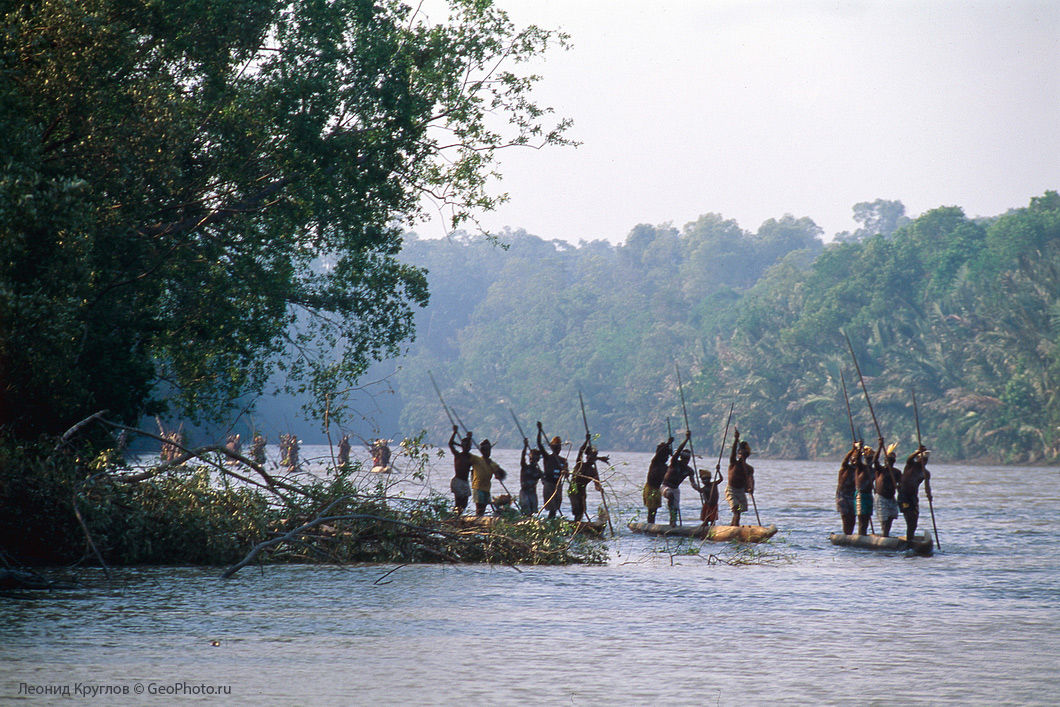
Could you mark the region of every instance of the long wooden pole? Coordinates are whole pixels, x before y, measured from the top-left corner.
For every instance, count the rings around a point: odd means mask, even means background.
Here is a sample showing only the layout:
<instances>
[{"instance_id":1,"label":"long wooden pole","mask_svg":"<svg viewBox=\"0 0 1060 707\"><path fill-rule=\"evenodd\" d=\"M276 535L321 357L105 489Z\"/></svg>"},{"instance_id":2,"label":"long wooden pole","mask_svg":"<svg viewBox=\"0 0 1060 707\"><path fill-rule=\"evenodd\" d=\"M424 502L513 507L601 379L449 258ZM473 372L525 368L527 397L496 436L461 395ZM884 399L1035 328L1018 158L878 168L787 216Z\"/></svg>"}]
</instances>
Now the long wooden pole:
<instances>
[{"instance_id":1,"label":"long wooden pole","mask_svg":"<svg viewBox=\"0 0 1060 707\"><path fill-rule=\"evenodd\" d=\"M689 444L688 444L693 464L694 471L698 474L698 470L696 467L696 459L690 434L690 427L685 398L683 392L683 386L680 375L679 368L675 360L675 369L679 386L679 391L682 404L684 419L686 426L686 430L689 434Z\"/></svg>"},{"instance_id":2,"label":"long wooden pole","mask_svg":"<svg viewBox=\"0 0 1060 707\"><path fill-rule=\"evenodd\" d=\"M723 457L724 452L727 440L727 433L733 413L735 404L733 400L730 407L730 411L727 420L721 448L720 448L718 461L716 467L716 473L720 474L720 463Z\"/></svg>"},{"instance_id":3,"label":"long wooden pole","mask_svg":"<svg viewBox=\"0 0 1060 707\"><path fill-rule=\"evenodd\" d=\"M883 437L881 429L877 421L861 371L850 340L846 333L842 332L847 344L853 360L866 400L879 438Z\"/></svg>"},{"instance_id":4,"label":"long wooden pole","mask_svg":"<svg viewBox=\"0 0 1060 707\"><path fill-rule=\"evenodd\" d=\"M937 549L941 550L941 546L938 534L933 505L933 500L930 488L930 481L925 478L925 492L928 498L936 545ZM911 391L913 400L917 435L918 441L918 449L923 446L921 436L919 421L918 408L915 395L915 391Z\"/></svg>"},{"instance_id":5,"label":"long wooden pole","mask_svg":"<svg viewBox=\"0 0 1060 707\"><path fill-rule=\"evenodd\" d=\"M615 535L605 494L603 490L603 485L597 477L597 482L601 494L601 498L607 518L608 527L612 537ZM586 414L583 397L579 389L579 398L583 420L586 431L587 438L591 437Z\"/></svg>"},{"instance_id":6,"label":"long wooden pole","mask_svg":"<svg viewBox=\"0 0 1060 707\"><path fill-rule=\"evenodd\" d=\"M855 433L851 410L845 382L845 378L842 373L841 368L839 372L847 410L848 410L848 418L852 440L852 442L856 442L857 440Z\"/></svg>"}]
</instances>

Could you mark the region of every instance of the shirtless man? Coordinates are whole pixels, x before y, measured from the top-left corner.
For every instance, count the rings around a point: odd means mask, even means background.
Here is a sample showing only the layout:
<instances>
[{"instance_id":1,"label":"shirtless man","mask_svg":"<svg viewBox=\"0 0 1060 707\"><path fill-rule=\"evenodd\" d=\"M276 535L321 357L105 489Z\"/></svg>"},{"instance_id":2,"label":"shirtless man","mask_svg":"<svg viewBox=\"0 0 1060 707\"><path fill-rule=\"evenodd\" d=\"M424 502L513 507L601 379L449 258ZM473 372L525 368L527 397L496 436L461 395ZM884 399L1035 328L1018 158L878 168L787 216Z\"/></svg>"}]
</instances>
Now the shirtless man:
<instances>
[{"instance_id":1,"label":"shirtless man","mask_svg":"<svg viewBox=\"0 0 1060 707\"><path fill-rule=\"evenodd\" d=\"M726 497L733 514L731 525L739 527L741 514L747 510L747 494L754 494L754 469L746 460L751 453L750 445L745 441L740 441L740 435L738 429L734 427L734 441L730 456L730 465L728 471L728 484L726 492Z\"/></svg>"},{"instance_id":2,"label":"shirtless man","mask_svg":"<svg viewBox=\"0 0 1060 707\"><path fill-rule=\"evenodd\" d=\"M872 448L862 444L856 464L855 477L855 509L857 518L859 535L867 535L869 530L869 522L871 518L873 509L873 502L872 495L875 476L874 469L875 452Z\"/></svg>"},{"instance_id":3,"label":"shirtless man","mask_svg":"<svg viewBox=\"0 0 1060 707\"><path fill-rule=\"evenodd\" d=\"M541 454L538 449L531 449L528 437L524 439L524 446L521 454L520 491L519 505L523 515L534 515L538 510L537 482L542 478L543 474L539 464Z\"/></svg>"},{"instance_id":4,"label":"shirtless man","mask_svg":"<svg viewBox=\"0 0 1060 707\"><path fill-rule=\"evenodd\" d=\"M460 441L460 449L455 446L458 429L457 425L453 425L452 432L449 442L449 448L453 456L454 476L450 485L454 498L455 514L458 516L462 515L468 503L471 493L469 478L471 470L471 455L472 439L470 431Z\"/></svg>"},{"instance_id":5,"label":"shirtless man","mask_svg":"<svg viewBox=\"0 0 1060 707\"><path fill-rule=\"evenodd\" d=\"M884 455L884 463L880 464L878 460L884 447L884 441L882 437L878 439L878 445L874 462L875 480L875 499L876 511L880 524L883 537L888 537L894 520L898 517L898 507L895 497L897 486L901 475L895 467L896 456L895 451L897 444L893 443L887 447Z\"/></svg>"},{"instance_id":6,"label":"shirtless man","mask_svg":"<svg viewBox=\"0 0 1060 707\"><path fill-rule=\"evenodd\" d=\"M676 526L679 517L680 505L680 485L685 478L689 478L692 486L698 491L699 487L696 482L692 468L689 464L691 453L686 447L690 441L691 432L686 430L685 438L670 459L670 463L663 478L661 492L663 497L667 499L670 526Z\"/></svg>"},{"instance_id":7,"label":"shirtless man","mask_svg":"<svg viewBox=\"0 0 1060 707\"><path fill-rule=\"evenodd\" d=\"M596 488L602 492L602 487L600 483L596 463L598 459L608 461L603 457L599 457L596 448L591 445L591 435L587 432L585 441L579 450L577 459L572 474L569 495L574 522L579 522L584 514L588 522L589 520L586 510L587 487L590 481L594 482Z\"/></svg>"},{"instance_id":8,"label":"shirtless man","mask_svg":"<svg viewBox=\"0 0 1060 707\"><path fill-rule=\"evenodd\" d=\"M542 423L538 421L537 445L542 457L543 466L542 487L542 494L544 502L544 508L549 511L548 518L553 519L561 510L561 481L567 474L567 459L560 455L562 448L562 439L557 435L551 440L547 452L544 443L544 436Z\"/></svg>"},{"instance_id":9,"label":"shirtless man","mask_svg":"<svg viewBox=\"0 0 1060 707\"><path fill-rule=\"evenodd\" d=\"M841 464L838 475L836 495L836 508L841 517L844 534L849 535L853 534L855 525L855 477L860 450L858 443L854 442L851 449L847 453Z\"/></svg>"},{"instance_id":10,"label":"shirtless man","mask_svg":"<svg viewBox=\"0 0 1060 707\"><path fill-rule=\"evenodd\" d=\"M907 528L906 539L910 540L914 535L917 527L919 516L919 508L918 493L921 482L925 484L925 492L930 502L932 498L930 487L930 474L926 467L929 451L921 444L917 450L908 457L901 475L897 492L898 504L906 522Z\"/></svg>"},{"instance_id":11,"label":"shirtless man","mask_svg":"<svg viewBox=\"0 0 1060 707\"><path fill-rule=\"evenodd\" d=\"M666 474L669 460L673 453L672 444L675 439L671 436L666 442L658 444L655 453L650 462L645 485L644 484L642 495L644 503L647 509L647 523L655 523L657 510L661 505L661 485Z\"/></svg>"}]
</instances>

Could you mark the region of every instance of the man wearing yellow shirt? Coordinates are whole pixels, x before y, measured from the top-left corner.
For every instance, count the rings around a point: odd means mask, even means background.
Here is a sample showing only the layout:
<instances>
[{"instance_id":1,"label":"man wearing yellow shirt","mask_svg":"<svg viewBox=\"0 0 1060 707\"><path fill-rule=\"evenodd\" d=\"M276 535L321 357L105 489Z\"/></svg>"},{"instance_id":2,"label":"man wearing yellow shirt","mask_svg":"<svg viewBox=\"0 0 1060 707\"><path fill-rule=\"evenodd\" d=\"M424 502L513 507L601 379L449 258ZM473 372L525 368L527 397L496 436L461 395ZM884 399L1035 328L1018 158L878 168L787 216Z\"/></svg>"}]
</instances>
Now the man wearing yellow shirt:
<instances>
[{"instance_id":1,"label":"man wearing yellow shirt","mask_svg":"<svg viewBox=\"0 0 1060 707\"><path fill-rule=\"evenodd\" d=\"M493 476L503 481L507 474L497 463L490 458L492 446L488 439L484 439L478 446L482 456L470 454L472 467L472 488L476 510L476 516L484 516L487 505L491 502L490 488Z\"/></svg>"}]
</instances>

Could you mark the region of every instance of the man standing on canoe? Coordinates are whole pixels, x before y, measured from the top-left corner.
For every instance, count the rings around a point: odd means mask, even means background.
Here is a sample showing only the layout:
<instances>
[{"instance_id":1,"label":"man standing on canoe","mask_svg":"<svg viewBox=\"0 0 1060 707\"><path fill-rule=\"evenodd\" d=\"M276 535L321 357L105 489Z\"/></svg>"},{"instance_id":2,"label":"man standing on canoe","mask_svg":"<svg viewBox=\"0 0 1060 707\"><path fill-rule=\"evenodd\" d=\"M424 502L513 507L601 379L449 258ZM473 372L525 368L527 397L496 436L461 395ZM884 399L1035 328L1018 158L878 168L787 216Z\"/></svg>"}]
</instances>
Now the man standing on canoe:
<instances>
[{"instance_id":1,"label":"man standing on canoe","mask_svg":"<svg viewBox=\"0 0 1060 707\"><path fill-rule=\"evenodd\" d=\"M481 456L471 454L472 478L471 484L476 508L476 517L484 516L487 505L491 502L490 492L492 477L503 481L507 474L491 457L492 445L488 439L483 439L479 445Z\"/></svg>"},{"instance_id":2,"label":"man standing on canoe","mask_svg":"<svg viewBox=\"0 0 1060 707\"><path fill-rule=\"evenodd\" d=\"M875 474L874 475L875 453L873 449L862 444L856 467L855 478L855 507L857 518L859 535L868 535L869 525L873 510L873 501L872 497Z\"/></svg>"},{"instance_id":3,"label":"man standing on canoe","mask_svg":"<svg viewBox=\"0 0 1060 707\"><path fill-rule=\"evenodd\" d=\"M901 475L897 495L899 507L905 519L907 527L906 540L910 541L914 535L918 524L919 512L918 490L922 481L925 485L925 492L930 502L932 498L930 488L930 474L926 468L929 452L921 443L917 450L908 457Z\"/></svg>"},{"instance_id":4,"label":"man standing on canoe","mask_svg":"<svg viewBox=\"0 0 1060 707\"><path fill-rule=\"evenodd\" d=\"M591 435L587 432L585 441L579 450L577 459L571 477L569 492L570 503L575 522L579 522L584 514L588 522L589 520L586 510L587 487L590 481L594 482L597 489L602 491L596 466L597 459L607 460L606 458L598 457L596 448L591 445Z\"/></svg>"},{"instance_id":5,"label":"man standing on canoe","mask_svg":"<svg viewBox=\"0 0 1060 707\"><path fill-rule=\"evenodd\" d=\"M686 436L670 459L670 463L663 478L661 492L663 497L667 499L670 526L676 526L680 509L680 485L685 478L689 478L693 487L698 491L699 489L695 481L693 470L689 464L691 453L686 447L690 441L691 432L686 429Z\"/></svg>"},{"instance_id":6,"label":"man standing on canoe","mask_svg":"<svg viewBox=\"0 0 1060 707\"><path fill-rule=\"evenodd\" d=\"M895 467L896 456L894 451L898 443L893 443L887 447L884 456L884 463L880 464L878 460L884 447L884 441L882 437L878 439L878 445L874 461L876 502L876 511L880 524L883 537L888 537L894 520L898 517L898 507L895 497L897 486L900 479L900 474Z\"/></svg>"},{"instance_id":7,"label":"man standing on canoe","mask_svg":"<svg viewBox=\"0 0 1060 707\"><path fill-rule=\"evenodd\" d=\"M538 421L537 445L543 461L542 493L544 501L544 508L548 510L548 519L554 519L561 510L561 484L563 477L567 475L567 461L560 453L562 446L562 439L557 435L551 440L547 452L544 443L544 436L542 423Z\"/></svg>"},{"instance_id":8,"label":"man standing on canoe","mask_svg":"<svg viewBox=\"0 0 1060 707\"><path fill-rule=\"evenodd\" d=\"M836 508L841 517L844 534L850 535L854 534L855 520L855 480L860 452L858 443L854 442L851 449L847 453L841 464L838 475L836 495Z\"/></svg>"},{"instance_id":9,"label":"man standing on canoe","mask_svg":"<svg viewBox=\"0 0 1060 707\"><path fill-rule=\"evenodd\" d=\"M643 490L643 500L647 510L647 523L655 523L657 510L661 505L661 485L666 474L669 461L673 453L672 444L674 439L671 435L666 442L658 444L655 453L650 462L646 480Z\"/></svg>"},{"instance_id":10,"label":"man standing on canoe","mask_svg":"<svg viewBox=\"0 0 1060 707\"><path fill-rule=\"evenodd\" d=\"M730 457L730 465L728 471L728 484L726 492L726 497L733 515L731 525L739 527L741 514L747 510L747 494L754 494L754 468L746 461L751 452L749 444L745 441L741 441L738 429L734 427L734 439Z\"/></svg>"},{"instance_id":11,"label":"man standing on canoe","mask_svg":"<svg viewBox=\"0 0 1060 707\"><path fill-rule=\"evenodd\" d=\"M539 465L541 454L538 449L531 449L528 437L524 439L524 445L521 456L520 491L519 503L522 514L528 516L537 513L538 509L537 482L542 478L543 473Z\"/></svg>"},{"instance_id":12,"label":"man standing on canoe","mask_svg":"<svg viewBox=\"0 0 1060 707\"><path fill-rule=\"evenodd\" d=\"M471 470L471 453L472 439L470 431L460 441L460 448L455 447L455 442L458 431L458 427L454 423L449 443L449 448L453 456L454 470L454 476L450 484L451 490L454 495L455 513L458 516L462 515L468 503L471 493L469 478Z\"/></svg>"}]
</instances>

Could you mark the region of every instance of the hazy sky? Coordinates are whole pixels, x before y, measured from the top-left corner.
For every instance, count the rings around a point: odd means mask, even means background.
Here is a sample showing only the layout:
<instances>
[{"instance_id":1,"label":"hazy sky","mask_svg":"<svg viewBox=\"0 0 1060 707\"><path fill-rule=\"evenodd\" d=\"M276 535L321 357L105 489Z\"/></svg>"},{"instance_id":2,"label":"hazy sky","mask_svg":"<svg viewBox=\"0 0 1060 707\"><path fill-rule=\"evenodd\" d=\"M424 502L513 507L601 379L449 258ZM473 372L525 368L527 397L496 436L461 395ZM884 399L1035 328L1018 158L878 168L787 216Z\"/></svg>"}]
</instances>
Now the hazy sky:
<instances>
[{"instance_id":1,"label":"hazy sky","mask_svg":"<svg viewBox=\"0 0 1060 707\"><path fill-rule=\"evenodd\" d=\"M481 220L487 229L520 228L547 239L622 241L637 223L683 225L703 213L718 212L754 232L764 220L788 214L811 217L829 236L856 227L850 216L853 203L881 198L903 201L911 217L941 205L960 205L969 216L996 215L1050 189L1060 189L1060 2L857 1L497 0L515 22L562 29L572 35L573 50L552 52L533 69L544 76L536 96L576 122L570 136L584 143L579 147L504 152L501 189L510 193L511 202ZM440 235L438 223L416 229L424 236Z\"/></svg>"}]
</instances>

